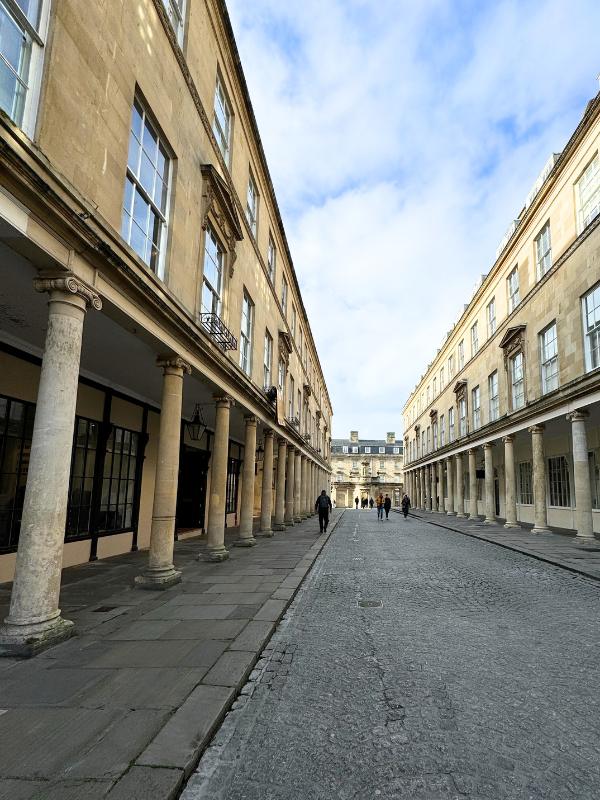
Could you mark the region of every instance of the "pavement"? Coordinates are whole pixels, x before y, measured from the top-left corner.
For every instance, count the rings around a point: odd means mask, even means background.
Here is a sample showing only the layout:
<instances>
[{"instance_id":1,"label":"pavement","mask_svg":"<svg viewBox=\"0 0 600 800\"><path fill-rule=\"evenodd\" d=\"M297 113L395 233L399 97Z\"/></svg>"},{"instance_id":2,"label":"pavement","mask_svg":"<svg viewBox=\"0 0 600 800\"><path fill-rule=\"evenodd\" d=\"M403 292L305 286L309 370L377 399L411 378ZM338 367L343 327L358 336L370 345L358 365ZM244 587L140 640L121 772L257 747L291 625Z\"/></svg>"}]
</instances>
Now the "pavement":
<instances>
[{"instance_id":1,"label":"pavement","mask_svg":"<svg viewBox=\"0 0 600 800\"><path fill-rule=\"evenodd\" d=\"M378 522L375 512L346 511L302 586L183 792L182 800L505 800L596 800L600 795L600 716L598 712L600 584L590 578L476 538L430 524L426 519L390 515L390 521Z\"/></svg>"},{"instance_id":2,"label":"pavement","mask_svg":"<svg viewBox=\"0 0 600 800\"><path fill-rule=\"evenodd\" d=\"M230 559L220 565L196 560L206 541L192 538L175 544L175 564L183 573L183 583L161 592L133 589L133 579L147 563L147 552L133 553L64 570L61 598L62 615L76 622L78 635L30 660L0 659L0 800L138 800L167 800L175 797L252 670L258 658L329 536L319 534L316 516L270 538L260 538L255 548L230 548ZM0 585L0 618L6 616L11 587ZM232 530L225 539L230 546L237 534ZM343 514L334 511L332 528Z\"/></svg>"},{"instance_id":3,"label":"pavement","mask_svg":"<svg viewBox=\"0 0 600 800\"><path fill-rule=\"evenodd\" d=\"M593 542L582 546L581 540L576 538L576 531L553 531L542 534L533 534L529 525L514 529L503 528L504 519L495 525L485 525L482 520L473 520L413 509L410 514L431 524L492 543L600 581L600 539L595 538Z\"/></svg>"}]
</instances>

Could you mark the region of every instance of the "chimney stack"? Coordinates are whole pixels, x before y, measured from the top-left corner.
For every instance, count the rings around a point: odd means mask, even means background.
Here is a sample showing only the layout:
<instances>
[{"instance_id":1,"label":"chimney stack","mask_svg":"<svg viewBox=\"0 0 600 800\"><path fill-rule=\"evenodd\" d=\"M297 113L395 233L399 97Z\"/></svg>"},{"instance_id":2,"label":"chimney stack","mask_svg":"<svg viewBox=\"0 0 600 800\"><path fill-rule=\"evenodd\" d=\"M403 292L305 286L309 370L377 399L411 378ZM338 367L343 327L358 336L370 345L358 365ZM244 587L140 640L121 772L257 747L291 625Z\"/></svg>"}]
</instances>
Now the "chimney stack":
<instances>
[{"instance_id":1,"label":"chimney stack","mask_svg":"<svg viewBox=\"0 0 600 800\"><path fill-rule=\"evenodd\" d=\"M351 442L356 443L358 443L359 438L358 433L358 431L351 431L350 434L350 438Z\"/></svg>"}]
</instances>

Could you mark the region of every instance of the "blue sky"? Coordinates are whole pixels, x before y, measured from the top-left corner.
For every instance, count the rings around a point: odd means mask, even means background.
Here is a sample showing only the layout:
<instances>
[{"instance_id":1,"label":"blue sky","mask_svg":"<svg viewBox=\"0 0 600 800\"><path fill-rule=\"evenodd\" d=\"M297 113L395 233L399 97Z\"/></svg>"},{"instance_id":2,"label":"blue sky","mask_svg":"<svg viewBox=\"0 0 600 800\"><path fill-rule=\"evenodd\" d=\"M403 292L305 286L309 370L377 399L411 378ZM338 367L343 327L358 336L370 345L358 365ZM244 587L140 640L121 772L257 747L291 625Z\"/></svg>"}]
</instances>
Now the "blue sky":
<instances>
[{"instance_id":1,"label":"blue sky","mask_svg":"<svg viewBox=\"0 0 600 800\"><path fill-rule=\"evenodd\" d=\"M498 0L494 2L460 0L229 0L228 6L299 279L334 408L334 436L345 436L352 427L366 437L380 437L388 430L402 431L401 407L470 295L480 275L491 268L497 246L551 152L559 152L579 121L588 100L598 92L600 11L598 0Z\"/></svg>"}]
</instances>

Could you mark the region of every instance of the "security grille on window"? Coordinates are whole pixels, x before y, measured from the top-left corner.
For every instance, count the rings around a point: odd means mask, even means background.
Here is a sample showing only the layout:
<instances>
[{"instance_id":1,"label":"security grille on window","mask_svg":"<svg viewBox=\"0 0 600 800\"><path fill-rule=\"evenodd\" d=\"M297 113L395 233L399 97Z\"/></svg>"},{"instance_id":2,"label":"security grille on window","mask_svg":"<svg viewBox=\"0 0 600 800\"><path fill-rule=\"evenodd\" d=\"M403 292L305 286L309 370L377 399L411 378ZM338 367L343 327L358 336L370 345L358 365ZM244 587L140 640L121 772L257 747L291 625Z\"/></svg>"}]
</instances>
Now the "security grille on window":
<instances>
[{"instance_id":1,"label":"security grille on window","mask_svg":"<svg viewBox=\"0 0 600 800\"><path fill-rule=\"evenodd\" d=\"M473 357L477 353L479 348L478 335L478 324L476 321L471 328L471 353Z\"/></svg>"},{"instance_id":2,"label":"security grille on window","mask_svg":"<svg viewBox=\"0 0 600 800\"><path fill-rule=\"evenodd\" d=\"M132 248L161 279L164 275L164 255L166 247L167 229L167 212L170 176L170 162L166 149L140 100L136 98L133 105L122 222L122 236Z\"/></svg>"},{"instance_id":3,"label":"security grille on window","mask_svg":"<svg viewBox=\"0 0 600 800\"><path fill-rule=\"evenodd\" d=\"M497 324L496 323L496 311L495 298L492 299L487 306L487 316L488 338L492 336L495 333Z\"/></svg>"},{"instance_id":4,"label":"security grille on window","mask_svg":"<svg viewBox=\"0 0 600 800\"><path fill-rule=\"evenodd\" d=\"M519 483L519 503L523 505L533 505L533 497L532 466L531 462L520 462L518 467Z\"/></svg>"},{"instance_id":5,"label":"security grille on window","mask_svg":"<svg viewBox=\"0 0 600 800\"><path fill-rule=\"evenodd\" d=\"M265 331L263 366L263 385L265 389L269 389L271 385L271 372L273 345L273 340L268 331Z\"/></svg>"},{"instance_id":6,"label":"security grille on window","mask_svg":"<svg viewBox=\"0 0 600 800\"><path fill-rule=\"evenodd\" d=\"M600 212L600 157L597 153L592 160L587 166L577 184L578 217L579 229L580 232L591 223Z\"/></svg>"},{"instance_id":7,"label":"security grille on window","mask_svg":"<svg viewBox=\"0 0 600 800\"><path fill-rule=\"evenodd\" d=\"M163 0L169 19L174 30L179 44L181 45L183 40L184 10L185 0Z\"/></svg>"},{"instance_id":8,"label":"security grille on window","mask_svg":"<svg viewBox=\"0 0 600 800\"><path fill-rule=\"evenodd\" d=\"M557 341L557 330L556 323L553 323L540 333L540 353L541 363L542 393L545 394L558 388L559 382L558 352Z\"/></svg>"},{"instance_id":9,"label":"security grille on window","mask_svg":"<svg viewBox=\"0 0 600 800\"><path fill-rule=\"evenodd\" d=\"M464 366L465 361L464 348L464 340L461 340L458 345L458 371L462 370Z\"/></svg>"},{"instance_id":10,"label":"security grille on window","mask_svg":"<svg viewBox=\"0 0 600 800\"><path fill-rule=\"evenodd\" d=\"M221 315L221 301L223 266L224 253L218 240L212 228L207 227L205 234L205 247L203 269L203 278L201 304L201 312Z\"/></svg>"},{"instance_id":11,"label":"security grille on window","mask_svg":"<svg viewBox=\"0 0 600 800\"><path fill-rule=\"evenodd\" d=\"M255 238L257 233L258 205L258 191L254 179L250 173L248 183L247 194L246 217L252 233Z\"/></svg>"},{"instance_id":12,"label":"security grille on window","mask_svg":"<svg viewBox=\"0 0 600 800\"><path fill-rule=\"evenodd\" d=\"M512 394L512 406L513 410L523 407L525 402L524 372L523 353L518 353L510 359L511 384Z\"/></svg>"},{"instance_id":13,"label":"security grille on window","mask_svg":"<svg viewBox=\"0 0 600 800\"><path fill-rule=\"evenodd\" d=\"M550 224L548 220L538 235L535 240L536 264L536 269L537 279L540 280L550 269L552 265L551 237L550 232Z\"/></svg>"},{"instance_id":14,"label":"security grille on window","mask_svg":"<svg viewBox=\"0 0 600 800\"><path fill-rule=\"evenodd\" d=\"M275 280L276 266L276 247L273 239L270 233L269 238L267 256L267 264L269 276L273 284Z\"/></svg>"},{"instance_id":15,"label":"security grille on window","mask_svg":"<svg viewBox=\"0 0 600 800\"><path fill-rule=\"evenodd\" d=\"M586 371L590 371L600 367L600 283L582 298L582 309L584 336L585 362Z\"/></svg>"},{"instance_id":16,"label":"security grille on window","mask_svg":"<svg viewBox=\"0 0 600 800\"><path fill-rule=\"evenodd\" d=\"M473 426L473 430L477 430L481 425L481 418L480 395L480 387L478 386L472 390L472 406Z\"/></svg>"},{"instance_id":17,"label":"security grille on window","mask_svg":"<svg viewBox=\"0 0 600 800\"><path fill-rule=\"evenodd\" d=\"M497 420L499 417L499 395L498 376L498 372L496 370L488 376L489 413L490 422Z\"/></svg>"},{"instance_id":18,"label":"security grille on window","mask_svg":"<svg viewBox=\"0 0 600 800\"><path fill-rule=\"evenodd\" d=\"M519 276L518 267L515 267L509 275L507 279L508 303L509 314L520 304L520 295Z\"/></svg>"},{"instance_id":19,"label":"security grille on window","mask_svg":"<svg viewBox=\"0 0 600 800\"><path fill-rule=\"evenodd\" d=\"M453 442L455 437L455 419L454 408L450 408L448 411L449 436L449 442Z\"/></svg>"},{"instance_id":20,"label":"security grille on window","mask_svg":"<svg viewBox=\"0 0 600 800\"><path fill-rule=\"evenodd\" d=\"M49 7L45 0L0 0L0 108L32 137L34 132L36 107L38 99Z\"/></svg>"},{"instance_id":21,"label":"security grille on window","mask_svg":"<svg viewBox=\"0 0 600 800\"><path fill-rule=\"evenodd\" d=\"M231 110L220 76L217 74L214 102L213 132L217 141L221 153L227 165L229 165L230 161L231 131L231 121L232 117Z\"/></svg>"},{"instance_id":22,"label":"security grille on window","mask_svg":"<svg viewBox=\"0 0 600 800\"><path fill-rule=\"evenodd\" d=\"M459 436L461 437L465 436L467 432L466 407L466 402L465 398L460 398L458 405L459 411Z\"/></svg>"},{"instance_id":23,"label":"security grille on window","mask_svg":"<svg viewBox=\"0 0 600 800\"><path fill-rule=\"evenodd\" d=\"M247 292L244 290L242 306L240 341L240 366L246 374L251 375L252 336L253 328L254 306Z\"/></svg>"},{"instance_id":24,"label":"security grille on window","mask_svg":"<svg viewBox=\"0 0 600 800\"><path fill-rule=\"evenodd\" d=\"M570 481L567 460L565 456L556 456L548 459L549 500L550 506L563 507L570 507Z\"/></svg>"}]
</instances>

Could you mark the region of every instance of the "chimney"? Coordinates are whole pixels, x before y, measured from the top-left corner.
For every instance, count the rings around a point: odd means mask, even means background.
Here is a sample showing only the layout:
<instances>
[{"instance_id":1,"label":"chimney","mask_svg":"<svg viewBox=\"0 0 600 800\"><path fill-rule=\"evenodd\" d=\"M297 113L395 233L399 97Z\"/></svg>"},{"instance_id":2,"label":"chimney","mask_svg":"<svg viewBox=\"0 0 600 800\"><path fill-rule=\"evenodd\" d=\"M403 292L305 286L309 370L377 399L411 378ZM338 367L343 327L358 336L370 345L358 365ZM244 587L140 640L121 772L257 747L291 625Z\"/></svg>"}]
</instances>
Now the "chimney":
<instances>
[{"instance_id":1,"label":"chimney","mask_svg":"<svg viewBox=\"0 0 600 800\"><path fill-rule=\"evenodd\" d=\"M395 432L388 432L387 435L387 444L395 444L396 441Z\"/></svg>"},{"instance_id":2,"label":"chimney","mask_svg":"<svg viewBox=\"0 0 600 800\"><path fill-rule=\"evenodd\" d=\"M350 438L351 442L356 443L358 443L359 438L358 435L358 431L351 431L350 434Z\"/></svg>"}]
</instances>

